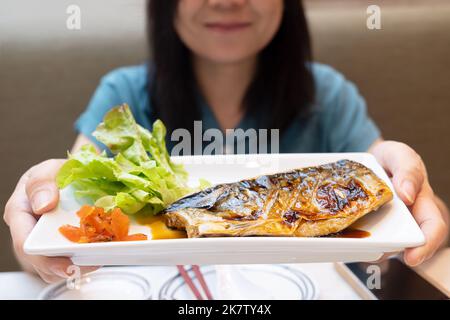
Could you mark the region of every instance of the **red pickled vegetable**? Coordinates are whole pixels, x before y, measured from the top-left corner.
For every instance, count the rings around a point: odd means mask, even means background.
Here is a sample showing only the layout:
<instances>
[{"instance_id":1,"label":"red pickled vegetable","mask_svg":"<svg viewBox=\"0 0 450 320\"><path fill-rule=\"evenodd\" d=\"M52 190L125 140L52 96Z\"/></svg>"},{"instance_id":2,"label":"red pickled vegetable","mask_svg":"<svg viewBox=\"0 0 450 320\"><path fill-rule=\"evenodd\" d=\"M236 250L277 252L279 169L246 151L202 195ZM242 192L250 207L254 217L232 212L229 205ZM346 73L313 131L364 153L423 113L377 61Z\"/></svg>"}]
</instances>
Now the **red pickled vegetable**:
<instances>
[{"instance_id":1,"label":"red pickled vegetable","mask_svg":"<svg viewBox=\"0 0 450 320\"><path fill-rule=\"evenodd\" d=\"M60 233L72 242L83 243L118 241L136 241L147 240L147 236L144 234L128 234L130 222L129 217L122 212L119 208L116 208L107 212L102 208L93 206L83 205L77 213L77 215L80 219L80 227L68 225L61 226L59 229Z\"/></svg>"},{"instance_id":2,"label":"red pickled vegetable","mask_svg":"<svg viewBox=\"0 0 450 320\"><path fill-rule=\"evenodd\" d=\"M114 239L119 241L123 239L128 235L129 227L129 217L122 213L123 212L119 209L117 208L112 210L111 217L111 226L115 237L116 238Z\"/></svg>"},{"instance_id":3,"label":"red pickled vegetable","mask_svg":"<svg viewBox=\"0 0 450 320\"><path fill-rule=\"evenodd\" d=\"M59 228L59 231L68 239L73 242L79 242L81 237L81 232L80 228L74 226L68 225L64 225Z\"/></svg>"}]
</instances>

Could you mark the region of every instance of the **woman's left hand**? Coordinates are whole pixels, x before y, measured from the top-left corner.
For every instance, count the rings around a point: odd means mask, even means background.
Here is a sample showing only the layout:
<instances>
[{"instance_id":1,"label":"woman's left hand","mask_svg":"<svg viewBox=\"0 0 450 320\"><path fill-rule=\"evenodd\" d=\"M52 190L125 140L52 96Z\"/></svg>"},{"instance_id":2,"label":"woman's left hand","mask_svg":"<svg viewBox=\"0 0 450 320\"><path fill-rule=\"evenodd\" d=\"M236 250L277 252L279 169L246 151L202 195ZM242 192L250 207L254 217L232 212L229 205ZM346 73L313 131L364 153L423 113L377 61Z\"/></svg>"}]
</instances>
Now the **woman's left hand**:
<instances>
[{"instance_id":1,"label":"woman's left hand","mask_svg":"<svg viewBox=\"0 0 450 320\"><path fill-rule=\"evenodd\" d=\"M398 195L410 209L414 217L425 236L426 242L423 246L405 249L404 259L407 264L411 266L415 266L420 264L432 256L438 248L442 245L448 234L448 212L446 212L445 205L439 204L429 183L425 166L420 156L411 148L403 143L391 141L377 141L369 150L383 167L391 177L395 189Z\"/></svg>"}]
</instances>

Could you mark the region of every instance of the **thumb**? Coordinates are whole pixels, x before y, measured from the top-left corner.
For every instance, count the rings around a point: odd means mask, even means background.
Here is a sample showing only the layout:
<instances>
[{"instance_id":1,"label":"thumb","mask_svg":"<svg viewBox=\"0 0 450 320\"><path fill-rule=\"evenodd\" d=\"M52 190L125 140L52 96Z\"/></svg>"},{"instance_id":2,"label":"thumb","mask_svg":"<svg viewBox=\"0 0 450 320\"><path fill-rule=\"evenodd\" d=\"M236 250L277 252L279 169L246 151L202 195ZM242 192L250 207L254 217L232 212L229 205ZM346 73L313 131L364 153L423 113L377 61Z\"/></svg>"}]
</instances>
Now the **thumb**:
<instances>
[{"instance_id":1,"label":"thumb","mask_svg":"<svg viewBox=\"0 0 450 320\"><path fill-rule=\"evenodd\" d=\"M406 168L404 169L400 169L395 172L393 176L393 183L396 190L400 198L404 201L406 205L410 206L410 205L414 204L416 198L422 187L424 180L424 176L423 172L416 170L416 171Z\"/></svg>"},{"instance_id":2,"label":"thumb","mask_svg":"<svg viewBox=\"0 0 450 320\"><path fill-rule=\"evenodd\" d=\"M42 214L55 208L59 200L59 191L57 187L55 179L57 173L64 162L64 160L57 159L59 160L48 160L41 163L32 168L29 173L29 177L25 185L26 192L34 214Z\"/></svg>"},{"instance_id":3,"label":"thumb","mask_svg":"<svg viewBox=\"0 0 450 320\"><path fill-rule=\"evenodd\" d=\"M371 151L387 172L391 174L394 187L396 192L406 205L410 206L414 203L417 196L421 189L426 178L426 169L420 156L411 148L405 144L393 141L383 141L385 142L378 143Z\"/></svg>"}]
</instances>

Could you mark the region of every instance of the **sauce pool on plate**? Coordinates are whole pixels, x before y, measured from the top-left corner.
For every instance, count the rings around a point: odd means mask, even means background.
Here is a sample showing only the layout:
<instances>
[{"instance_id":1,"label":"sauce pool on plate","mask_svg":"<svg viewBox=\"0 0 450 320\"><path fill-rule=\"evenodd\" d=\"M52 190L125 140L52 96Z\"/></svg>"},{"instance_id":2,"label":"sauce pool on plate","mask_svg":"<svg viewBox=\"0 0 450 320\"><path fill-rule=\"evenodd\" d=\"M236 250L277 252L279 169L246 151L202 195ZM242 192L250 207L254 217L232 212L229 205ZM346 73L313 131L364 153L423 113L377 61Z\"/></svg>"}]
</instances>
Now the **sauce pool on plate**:
<instances>
[{"instance_id":1,"label":"sauce pool on plate","mask_svg":"<svg viewBox=\"0 0 450 320\"><path fill-rule=\"evenodd\" d=\"M163 215L157 215L155 216L143 217L139 217L136 219L139 224L144 225L149 227L151 232L151 240L172 239L187 238L187 235L185 231L173 229L166 226Z\"/></svg>"},{"instance_id":2,"label":"sauce pool on plate","mask_svg":"<svg viewBox=\"0 0 450 320\"><path fill-rule=\"evenodd\" d=\"M347 228L347 229L342 230L341 232L330 235L327 237L342 238L366 238L370 236L371 235L370 232L358 229Z\"/></svg>"},{"instance_id":3,"label":"sauce pool on plate","mask_svg":"<svg viewBox=\"0 0 450 320\"><path fill-rule=\"evenodd\" d=\"M182 230L177 230L166 226L163 215L155 215L157 216L142 217L138 217L137 221L139 224L148 226L150 228L152 237L151 236L151 240L168 239L172 239L187 238L186 232ZM352 228L347 228L338 233L332 234L324 237L343 238L366 238L370 236L370 232L358 229Z\"/></svg>"}]
</instances>

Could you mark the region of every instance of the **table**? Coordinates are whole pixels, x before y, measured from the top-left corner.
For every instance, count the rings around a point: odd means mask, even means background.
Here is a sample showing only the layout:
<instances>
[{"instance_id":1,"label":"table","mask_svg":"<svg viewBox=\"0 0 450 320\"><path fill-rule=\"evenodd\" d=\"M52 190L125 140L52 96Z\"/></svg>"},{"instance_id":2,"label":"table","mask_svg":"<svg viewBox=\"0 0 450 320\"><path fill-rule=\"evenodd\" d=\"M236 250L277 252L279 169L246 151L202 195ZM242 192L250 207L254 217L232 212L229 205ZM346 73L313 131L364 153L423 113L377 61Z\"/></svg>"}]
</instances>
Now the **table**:
<instances>
[{"instance_id":1,"label":"table","mask_svg":"<svg viewBox=\"0 0 450 320\"><path fill-rule=\"evenodd\" d=\"M290 265L293 267L298 268L311 277L316 282L319 292L319 299L346 299L350 300L361 299L351 287L338 273L335 269L333 263L310 263L304 264ZM5 272L0 274L0 299L36 299L41 291L47 286L39 277L23 272ZM162 284L163 274L173 273L177 272L176 267L172 266L157 267L155 266L137 266L135 267L108 267L109 270L125 270L138 273L143 276L148 277L154 288L154 292L158 292L159 288Z\"/></svg>"}]
</instances>

